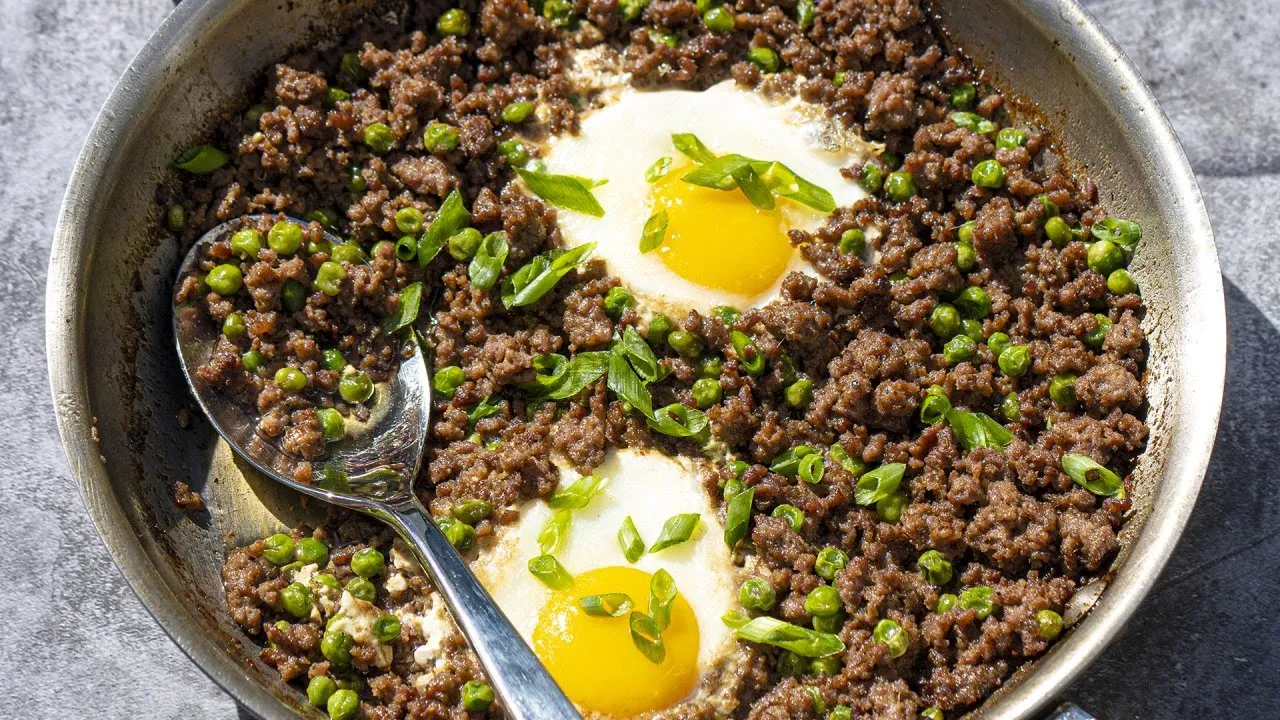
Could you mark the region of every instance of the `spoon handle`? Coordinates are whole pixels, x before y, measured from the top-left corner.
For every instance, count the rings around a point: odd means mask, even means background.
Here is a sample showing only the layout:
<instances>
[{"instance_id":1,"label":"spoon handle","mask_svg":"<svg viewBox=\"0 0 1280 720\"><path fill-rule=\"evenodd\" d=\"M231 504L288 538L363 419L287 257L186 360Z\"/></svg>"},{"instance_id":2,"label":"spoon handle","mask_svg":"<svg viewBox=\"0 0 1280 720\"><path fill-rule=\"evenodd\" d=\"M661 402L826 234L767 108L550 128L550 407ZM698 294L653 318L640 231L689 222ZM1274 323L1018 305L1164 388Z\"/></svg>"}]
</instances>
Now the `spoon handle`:
<instances>
[{"instance_id":1,"label":"spoon handle","mask_svg":"<svg viewBox=\"0 0 1280 720\"><path fill-rule=\"evenodd\" d=\"M390 517L384 517L416 551L430 578L442 595L452 616L481 662L508 717L514 720L582 720L580 715L508 619L498 607L415 497L388 507Z\"/></svg>"}]
</instances>

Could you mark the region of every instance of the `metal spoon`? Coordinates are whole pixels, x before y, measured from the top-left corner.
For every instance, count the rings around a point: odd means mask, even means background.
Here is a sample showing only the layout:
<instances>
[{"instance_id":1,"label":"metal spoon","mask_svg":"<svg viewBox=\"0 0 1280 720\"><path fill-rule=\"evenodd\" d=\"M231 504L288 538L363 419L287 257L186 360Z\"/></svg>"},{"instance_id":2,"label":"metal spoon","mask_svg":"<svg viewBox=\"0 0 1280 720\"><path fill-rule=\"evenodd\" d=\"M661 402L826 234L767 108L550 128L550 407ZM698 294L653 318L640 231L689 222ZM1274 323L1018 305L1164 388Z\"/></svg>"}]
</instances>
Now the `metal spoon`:
<instances>
[{"instance_id":1,"label":"metal spoon","mask_svg":"<svg viewBox=\"0 0 1280 720\"><path fill-rule=\"evenodd\" d=\"M409 332L397 371L377 388L372 414L366 423L348 422L345 439L329 445L327 457L313 464L313 478L325 478L311 485L293 480L293 469L300 460L287 456L259 433L252 411L221 392L193 381L193 371L208 359L217 341L217 330L208 323L179 322L180 307L174 312L174 331L182 369L194 397L221 436L259 471L299 492L347 508L362 512L388 523L411 546L485 670L508 716L518 720L579 720L580 715L434 522L412 491L419 470L428 427L431 392L424 352ZM179 272L179 281L197 266L199 251L205 244L227 239L243 222L233 221L212 228L190 249ZM330 243L341 243L338 238L325 234ZM289 221L305 227L306 223L289 217Z\"/></svg>"}]
</instances>

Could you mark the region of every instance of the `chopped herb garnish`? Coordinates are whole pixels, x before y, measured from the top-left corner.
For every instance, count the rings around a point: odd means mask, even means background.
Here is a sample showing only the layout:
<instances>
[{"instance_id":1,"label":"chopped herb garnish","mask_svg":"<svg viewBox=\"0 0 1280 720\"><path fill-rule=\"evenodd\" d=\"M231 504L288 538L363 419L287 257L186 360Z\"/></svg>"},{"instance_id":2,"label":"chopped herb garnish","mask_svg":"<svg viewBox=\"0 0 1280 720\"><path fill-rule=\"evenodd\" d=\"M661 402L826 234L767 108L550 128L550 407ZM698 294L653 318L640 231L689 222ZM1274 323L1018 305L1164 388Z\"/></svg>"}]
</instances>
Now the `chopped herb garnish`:
<instances>
[{"instance_id":1,"label":"chopped herb garnish","mask_svg":"<svg viewBox=\"0 0 1280 720\"><path fill-rule=\"evenodd\" d=\"M489 290L496 284L509 251L509 246L505 232L500 231L484 236L479 246L469 265L469 275L472 285L478 289Z\"/></svg>"},{"instance_id":2,"label":"chopped herb garnish","mask_svg":"<svg viewBox=\"0 0 1280 720\"><path fill-rule=\"evenodd\" d=\"M627 515L617 534L618 543L625 557L629 563L634 563L645 553L645 544L636 527L632 518Z\"/></svg>"},{"instance_id":3,"label":"chopped herb garnish","mask_svg":"<svg viewBox=\"0 0 1280 720\"><path fill-rule=\"evenodd\" d=\"M549 554L542 554L528 561L528 571L553 590L564 590L572 586L573 578L554 556Z\"/></svg>"},{"instance_id":4,"label":"chopped herb garnish","mask_svg":"<svg viewBox=\"0 0 1280 720\"><path fill-rule=\"evenodd\" d=\"M1099 240L1107 240L1122 246L1127 252L1132 252L1140 240L1142 234L1140 225L1135 222L1108 216L1094 224L1091 228L1092 235Z\"/></svg>"},{"instance_id":5,"label":"chopped herb garnish","mask_svg":"<svg viewBox=\"0 0 1280 720\"><path fill-rule=\"evenodd\" d=\"M746 370L748 374L754 377L763 374L766 361L764 355L753 339L741 331L733 330L730 335L731 343L740 362Z\"/></svg>"},{"instance_id":6,"label":"chopped herb garnish","mask_svg":"<svg viewBox=\"0 0 1280 720\"><path fill-rule=\"evenodd\" d=\"M723 536L728 547L732 549L747 535L753 506L755 488L746 488L726 500L726 518Z\"/></svg>"},{"instance_id":7,"label":"chopped herb garnish","mask_svg":"<svg viewBox=\"0 0 1280 720\"><path fill-rule=\"evenodd\" d=\"M606 593L606 594L586 596L579 599L578 604L581 609L589 615L600 617L620 617L630 612L634 606L633 600L626 593Z\"/></svg>"},{"instance_id":8,"label":"chopped herb garnish","mask_svg":"<svg viewBox=\"0 0 1280 720\"><path fill-rule=\"evenodd\" d=\"M897 491L906 468L904 463L891 463L879 467L862 475L858 480L855 487L855 503L865 506L871 505L891 495Z\"/></svg>"},{"instance_id":9,"label":"chopped herb garnish","mask_svg":"<svg viewBox=\"0 0 1280 720\"><path fill-rule=\"evenodd\" d=\"M946 420L966 451L978 448L1004 448L1014 439L1014 435L1002 425L986 414L969 412L950 408L944 414Z\"/></svg>"},{"instance_id":10,"label":"chopped herb garnish","mask_svg":"<svg viewBox=\"0 0 1280 720\"><path fill-rule=\"evenodd\" d=\"M795 477L799 474L801 460L818 452L816 448L808 445L797 445L785 451L774 458L769 467L770 471L788 477Z\"/></svg>"},{"instance_id":11,"label":"chopped herb garnish","mask_svg":"<svg viewBox=\"0 0 1280 720\"><path fill-rule=\"evenodd\" d=\"M554 493L547 501L548 507L555 509L580 509L587 506L591 500L601 492L606 482L606 478L595 475L586 475L579 478L571 485Z\"/></svg>"},{"instance_id":12,"label":"chopped herb garnish","mask_svg":"<svg viewBox=\"0 0 1280 720\"><path fill-rule=\"evenodd\" d=\"M625 402L629 403L646 417L653 417L652 399L648 389L621 352L614 351L609 353L607 385L617 396Z\"/></svg>"},{"instance_id":13,"label":"chopped herb garnish","mask_svg":"<svg viewBox=\"0 0 1280 720\"><path fill-rule=\"evenodd\" d=\"M665 238L669 223L669 218L666 210L657 210L650 215L645 224L639 247L641 253L647 253L660 247Z\"/></svg>"},{"instance_id":14,"label":"chopped herb garnish","mask_svg":"<svg viewBox=\"0 0 1280 720\"><path fill-rule=\"evenodd\" d=\"M645 180L649 183L653 183L665 176L669 172L673 162L673 158L669 156L663 156L656 161L645 171Z\"/></svg>"},{"instance_id":15,"label":"chopped herb garnish","mask_svg":"<svg viewBox=\"0 0 1280 720\"><path fill-rule=\"evenodd\" d=\"M846 472L856 477L862 476L866 469L866 463L859 458L855 458L849 455L843 446L837 442L832 445L830 449L830 457L835 462Z\"/></svg>"},{"instance_id":16,"label":"chopped herb garnish","mask_svg":"<svg viewBox=\"0 0 1280 720\"><path fill-rule=\"evenodd\" d=\"M666 630L670 624L672 607L678 593L673 578L665 569L660 569L652 576L650 586L649 614L660 631Z\"/></svg>"},{"instance_id":17,"label":"chopped herb garnish","mask_svg":"<svg viewBox=\"0 0 1280 720\"><path fill-rule=\"evenodd\" d=\"M530 305L543 297L571 270L582 263L596 247L596 243L586 243L567 250L552 250L534 257L522 266L504 281L501 295L503 304L507 309Z\"/></svg>"},{"instance_id":18,"label":"chopped herb garnish","mask_svg":"<svg viewBox=\"0 0 1280 720\"><path fill-rule=\"evenodd\" d=\"M769 616L761 616L753 619L745 624L735 628L735 636L750 642L778 647L808 658L818 658L830 656L842 652L845 648L844 642L836 635L797 626Z\"/></svg>"},{"instance_id":19,"label":"chopped herb garnish","mask_svg":"<svg viewBox=\"0 0 1280 720\"><path fill-rule=\"evenodd\" d=\"M622 354L629 362L638 375L647 382L656 382L664 375L653 351L645 340L633 326L627 326L615 346L614 351Z\"/></svg>"},{"instance_id":20,"label":"chopped herb garnish","mask_svg":"<svg viewBox=\"0 0 1280 720\"><path fill-rule=\"evenodd\" d=\"M415 282L402 289L398 296L399 301L395 312L386 318L383 325L385 333L390 334L413 323L416 319L420 309L421 297L423 286L421 282Z\"/></svg>"},{"instance_id":21,"label":"chopped herb garnish","mask_svg":"<svg viewBox=\"0 0 1280 720\"><path fill-rule=\"evenodd\" d=\"M775 161L761 161L737 154L715 155L692 134L677 134L672 137L676 148L700 165L682 176L683 180L692 184L723 191L740 189L754 205L763 209L772 209L775 204L774 197L784 197L822 212L832 212L835 208L834 199L830 192L800 177L783 164Z\"/></svg>"},{"instance_id":22,"label":"chopped herb garnish","mask_svg":"<svg viewBox=\"0 0 1280 720\"><path fill-rule=\"evenodd\" d=\"M658 538L648 549L648 553L655 553L684 542L690 539L700 523L700 515L696 513L685 513L673 516L665 522Z\"/></svg>"},{"instance_id":23,"label":"chopped herb garnish","mask_svg":"<svg viewBox=\"0 0 1280 720\"><path fill-rule=\"evenodd\" d=\"M604 183L569 175L558 175L536 170L516 169L517 173L533 193L554 206L595 217L602 217L605 211L591 192L592 188Z\"/></svg>"},{"instance_id":24,"label":"chopped herb garnish","mask_svg":"<svg viewBox=\"0 0 1280 720\"><path fill-rule=\"evenodd\" d=\"M473 409L468 412L468 417L469 423L473 425L480 420L494 415L499 412L501 408L502 400L496 395L492 395L479 402Z\"/></svg>"},{"instance_id":25,"label":"chopped herb garnish","mask_svg":"<svg viewBox=\"0 0 1280 720\"><path fill-rule=\"evenodd\" d=\"M442 202L435 216L420 239L417 254L419 266L425 266L438 255L450 237L468 225L471 217L464 205L460 192L455 189Z\"/></svg>"},{"instance_id":26,"label":"chopped herb garnish","mask_svg":"<svg viewBox=\"0 0 1280 720\"><path fill-rule=\"evenodd\" d=\"M1087 456L1079 454L1065 454L1062 458L1062 467L1064 471L1074 482L1095 495L1106 497L1124 497L1123 479L1118 475Z\"/></svg>"},{"instance_id":27,"label":"chopped herb garnish","mask_svg":"<svg viewBox=\"0 0 1280 720\"><path fill-rule=\"evenodd\" d=\"M701 164L714 160L716 156L694 135L690 133L678 133L672 135L672 141L675 148L695 162Z\"/></svg>"},{"instance_id":28,"label":"chopped herb garnish","mask_svg":"<svg viewBox=\"0 0 1280 720\"><path fill-rule=\"evenodd\" d=\"M823 461L823 457L821 453L816 452L800 459L797 475L804 483L812 485L818 484L824 476L825 468Z\"/></svg>"},{"instance_id":29,"label":"chopped herb garnish","mask_svg":"<svg viewBox=\"0 0 1280 720\"><path fill-rule=\"evenodd\" d=\"M644 613L633 611L629 617L630 632L634 643L643 655L654 664L661 664L665 659L666 653L661 636L661 630L653 619Z\"/></svg>"},{"instance_id":30,"label":"chopped herb garnish","mask_svg":"<svg viewBox=\"0 0 1280 720\"><path fill-rule=\"evenodd\" d=\"M535 377L533 381L521 384L520 388L537 397L552 400L566 399L574 396L599 379L607 370L609 353L605 351L594 351L576 354L571 360L559 354L544 354L535 356L532 361Z\"/></svg>"},{"instance_id":31,"label":"chopped herb garnish","mask_svg":"<svg viewBox=\"0 0 1280 720\"><path fill-rule=\"evenodd\" d=\"M995 123L976 113L965 111L951 113L951 120L959 127L970 130L981 135L987 135L996 131L998 127Z\"/></svg>"},{"instance_id":32,"label":"chopped herb garnish","mask_svg":"<svg viewBox=\"0 0 1280 720\"><path fill-rule=\"evenodd\" d=\"M567 509L558 509L546 521L537 538L540 551L544 555L557 553L566 543L572 517L571 512Z\"/></svg>"},{"instance_id":33,"label":"chopped herb garnish","mask_svg":"<svg viewBox=\"0 0 1280 720\"><path fill-rule=\"evenodd\" d=\"M673 437L681 438L688 437L697 439L705 442L709 434L710 423L706 415L701 411L679 403L673 403L656 411L651 419L646 420L649 426L660 433Z\"/></svg>"}]
</instances>

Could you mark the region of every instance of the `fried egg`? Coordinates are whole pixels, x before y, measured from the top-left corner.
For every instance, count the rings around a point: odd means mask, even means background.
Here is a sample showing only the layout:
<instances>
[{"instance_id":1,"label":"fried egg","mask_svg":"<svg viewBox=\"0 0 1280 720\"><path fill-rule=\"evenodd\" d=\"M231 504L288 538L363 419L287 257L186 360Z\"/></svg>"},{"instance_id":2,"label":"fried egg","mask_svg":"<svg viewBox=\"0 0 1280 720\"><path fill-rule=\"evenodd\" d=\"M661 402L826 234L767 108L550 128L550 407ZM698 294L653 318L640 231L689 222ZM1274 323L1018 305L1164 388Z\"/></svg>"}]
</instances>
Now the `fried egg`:
<instances>
[{"instance_id":1,"label":"fried egg","mask_svg":"<svg viewBox=\"0 0 1280 720\"><path fill-rule=\"evenodd\" d=\"M714 306L757 307L776 297L784 275L793 269L814 274L786 236L793 229L814 230L826 215L793 200L779 198L773 210L759 209L739 190L724 191L691 184L681 178L696 165L674 147L672 134L692 133L717 155L735 153L755 159L782 163L799 176L831 192L837 206L851 205L866 193L839 172L868 156L870 147L813 106L794 98L781 103L727 80L701 92L673 90L655 91L619 90L612 102L584 116L579 134L552 139L543 151L548 172L608 181L592 190L605 212L600 218L567 211L559 213L559 224L569 246L596 242L595 253L644 305L676 314L693 308L704 312ZM665 210L669 220L663 243L646 254L639 248L647 220L657 210ZM645 174L665 157L670 161L668 170L655 180Z\"/></svg>"},{"instance_id":2,"label":"fried egg","mask_svg":"<svg viewBox=\"0 0 1280 720\"><path fill-rule=\"evenodd\" d=\"M722 529L699 478L696 461L622 448L611 452L593 474L607 479L602 491L585 507L571 511L570 531L553 554L574 579L569 588L554 591L528 572L528 560L541 554L539 536L555 512L542 499L525 504L519 522L499 530L495 543L483 552L472 568L563 690L584 712L597 717L623 718L673 707L695 694L700 682L735 647L730 631L719 618L736 605L738 575L722 537ZM633 602L635 611L648 612L651 578L662 569L673 577L677 591L669 626L661 634L666 657L657 664L640 651L632 637L627 613L614 617L590 615L578 604L582 597L624 592ZM628 563L616 538L629 516L647 548L655 542L669 517L696 512L701 519L691 539L665 549L643 555L634 563ZM570 470L563 471L560 488L568 487L579 476Z\"/></svg>"}]
</instances>

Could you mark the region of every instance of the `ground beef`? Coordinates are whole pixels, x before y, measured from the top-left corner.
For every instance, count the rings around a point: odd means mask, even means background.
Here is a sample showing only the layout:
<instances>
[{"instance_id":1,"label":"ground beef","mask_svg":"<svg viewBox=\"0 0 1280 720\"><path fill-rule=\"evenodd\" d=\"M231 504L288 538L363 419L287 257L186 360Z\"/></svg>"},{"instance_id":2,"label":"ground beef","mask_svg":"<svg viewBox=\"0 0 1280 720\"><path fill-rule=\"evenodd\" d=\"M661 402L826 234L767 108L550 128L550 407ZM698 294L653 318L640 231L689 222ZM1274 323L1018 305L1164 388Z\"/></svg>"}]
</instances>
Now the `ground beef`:
<instances>
[{"instance_id":1,"label":"ground beef","mask_svg":"<svg viewBox=\"0 0 1280 720\"><path fill-rule=\"evenodd\" d=\"M271 216L251 223L265 236L280 215L309 218L302 252L235 260L228 242L210 244L176 292L179 327L212 340L196 378L258 409L260 434L309 462L325 453L320 408L363 417L365 405L343 402L337 388L343 372L383 379L397 362L395 338L383 326L415 281L425 288L415 326L432 350L432 369L461 377L434 394L428 447L418 489L434 516L445 516L465 499L485 500L493 510L473 528L481 539L517 516L519 504L554 492L560 459L586 473L619 445L698 455L699 443L658 434L599 377L570 398L540 403L529 390L555 357L605 350L630 326L650 338L661 372L651 389L655 404L695 402L690 386L701 377L717 379L724 397L704 410L716 444L750 465L739 480L756 493L750 532L736 557L775 588L777 618L808 625L805 596L829 582L844 605L834 628L847 647L831 674L783 675L795 662L774 648L743 644L735 718L815 717L815 703L849 706L854 717L915 717L928 706L958 714L981 702L1019 666L1047 650L1035 613L1063 610L1075 589L1107 572L1129 500L1096 497L1061 470L1064 453L1085 454L1125 477L1146 443L1143 308L1138 295L1113 296L1086 261L1090 227L1105 216L1095 186L1050 155L1046 133L1013 117L971 64L946 46L927 6L916 0L818 2L812 24L797 27L794 4L732 0L733 32L709 33L693 0L651 0L637 21L624 21L612 0L578 1L568 27L545 16L567 4L487 0L464 2L472 28L463 38L435 34L439 3L413 3L365 20L332 48L300 50L267 71L252 110L223 122L207 141L232 153L226 166L158 191L159 201L182 211L176 241L189 244L213 225L251 213ZM507 234L506 277L536 255L562 248L556 209L520 189L501 147L514 133L501 111L513 99L533 100L538 110L519 132L536 156L538 141L577 129L580 116L601 100L566 74L572 49L600 44L621 59L634 87L702 89L731 76L742 86L792 90L886 150L867 162L874 173L910 172L918 193L898 203L877 192L836 212L815 232L792 231L792 242L822 277L788 274L778 301L725 320L693 310L675 324L699 336L716 365L679 356L653 335L647 307L607 310L605 298L621 281L592 260L569 272L542 300L508 311L498 293L471 285L468 263L446 248L424 262L396 256L396 212L413 207L431 224L449 192L459 192L478 231ZM298 569L268 562L262 540L231 552L222 572L232 619L265 645L261 659L297 685L325 673L361 687L363 719L462 717L459 688L481 670L456 633L442 643L445 665L425 675L412 656L422 639L410 623L389 650L370 643L353 649L353 667L335 668L320 653L321 618L285 614L280 596ZM323 570L345 585L357 547L391 547L384 530L339 513L312 534L331 548ZM953 422L924 425L919 413L928 392L944 393L955 410L994 417L1014 438L1003 447L970 448ZM949 358L930 316L968 287L982 288L992 305L963 330L976 339L968 358ZM420 574L391 567L374 578L378 608L393 612L427 600L432 589ZM333 257L323 227L362 250L341 263L347 275L333 297L314 287L318 266ZM824 453L824 477L812 486L770 465L800 444ZM970 116L954 116L953 90L973 82L979 93L965 111L1026 133L1022 145L1000 144ZM895 463L904 469L897 491L879 502L858 503L865 470ZM1029 350L1030 368L1017 377L1003 373L987 340L998 331ZM208 291L202 276L226 262L240 262L245 289L226 298ZM976 587L991 588L991 615L962 606L936 613L940 597ZM915 559L933 549L951 561L955 578L939 587L924 580ZM994 158L1006 171L1000 189L979 188L970 180L976 164ZM434 122L457 130L457 148L429 152L422 134ZM909 640L898 658L872 632L886 618L899 624ZM815 571L815 558L828 545L846 552L849 561L829 579ZM781 57L782 71L768 75L744 59L750 47L770 47ZM302 392L287 392L272 380L282 366L299 369L309 381ZM374 122L391 129L392 148L377 153L361 139ZM867 253L841 253L840 237L856 227L866 232ZM735 350L731 330L748 334L766 363L763 373L750 369L757 350ZM1056 246L1043 228L1055 214L1077 233ZM1075 404L1049 392L1059 375L1074 375ZM785 503L805 512L798 530L772 511ZM301 308L284 306L290 282L303 287ZM233 312L244 322L244 334L218 333ZM690 703L669 716L703 717L712 711ZM341 350L346 368L326 367L324 350ZM257 373L244 369L249 352L260 355ZM863 176L862 161L844 172L853 181ZM1112 324L1100 339L1098 315Z\"/></svg>"}]
</instances>

